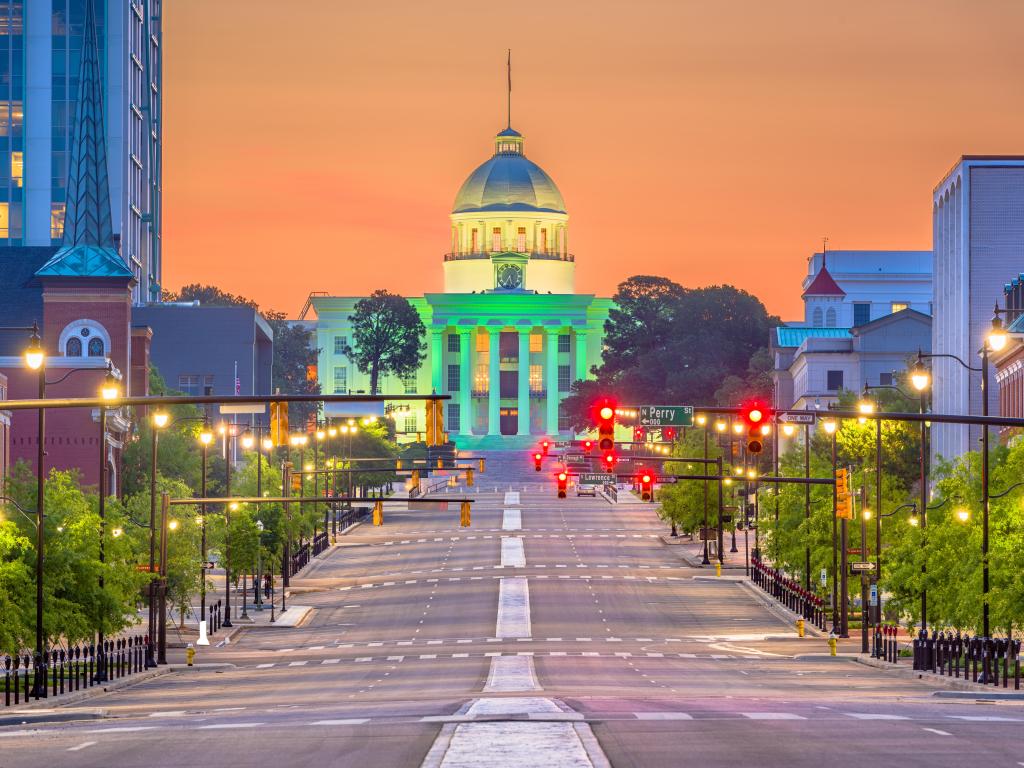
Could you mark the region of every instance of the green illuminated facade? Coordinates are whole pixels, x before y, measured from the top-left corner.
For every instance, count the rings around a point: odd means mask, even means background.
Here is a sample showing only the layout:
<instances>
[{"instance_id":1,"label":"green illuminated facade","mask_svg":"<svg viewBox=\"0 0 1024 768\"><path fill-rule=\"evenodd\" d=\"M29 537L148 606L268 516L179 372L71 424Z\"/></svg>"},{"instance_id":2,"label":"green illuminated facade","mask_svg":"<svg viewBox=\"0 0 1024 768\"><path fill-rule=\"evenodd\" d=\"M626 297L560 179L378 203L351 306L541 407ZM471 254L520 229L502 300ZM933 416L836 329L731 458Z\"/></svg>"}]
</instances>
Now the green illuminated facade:
<instances>
[{"instance_id":1,"label":"green illuminated facade","mask_svg":"<svg viewBox=\"0 0 1024 768\"><path fill-rule=\"evenodd\" d=\"M559 406L574 380L586 377L591 367L600 363L604 322L613 301L574 292L575 259L568 249L568 217L560 192L547 174L523 155L523 137L510 127L496 135L494 155L469 176L458 192L451 216L451 252L444 256L444 292L409 298L427 329L427 358L417 374L405 381L383 378L380 387L383 394L435 393L452 395L446 412L446 429L459 447L518 448L536 441L534 436L571 435ZM323 393L368 393L369 381L341 351L352 336L349 318L359 297L313 296L311 302L317 314L318 372ZM412 439L425 428L422 408L396 415L398 433Z\"/></svg>"}]
</instances>

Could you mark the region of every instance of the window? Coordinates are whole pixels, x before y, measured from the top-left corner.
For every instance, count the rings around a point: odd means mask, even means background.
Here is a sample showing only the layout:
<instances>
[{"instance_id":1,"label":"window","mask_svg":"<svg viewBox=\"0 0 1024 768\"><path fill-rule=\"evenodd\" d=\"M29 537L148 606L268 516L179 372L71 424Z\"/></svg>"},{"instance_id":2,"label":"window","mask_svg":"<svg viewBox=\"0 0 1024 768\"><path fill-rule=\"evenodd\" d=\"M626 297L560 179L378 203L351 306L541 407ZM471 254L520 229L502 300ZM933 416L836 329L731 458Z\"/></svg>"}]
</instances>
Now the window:
<instances>
[{"instance_id":1,"label":"window","mask_svg":"<svg viewBox=\"0 0 1024 768\"><path fill-rule=\"evenodd\" d=\"M548 239L547 234L548 234L546 229L541 229L540 233L541 237L540 252L545 253L548 251Z\"/></svg>"},{"instance_id":2,"label":"window","mask_svg":"<svg viewBox=\"0 0 1024 768\"><path fill-rule=\"evenodd\" d=\"M569 392L571 385L570 365L558 365L558 391L561 393Z\"/></svg>"},{"instance_id":3,"label":"window","mask_svg":"<svg viewBox=\"0 0 1024 768\"><path fill-rule=\"evenodd\" d=\"M202 394L201 387L201 377L198 375L186 374L184 375L179 375L177 389L185 395L198 395Z\"/></svg>"},{"instance_id":4,"label":"window","mask_svg":"<svg viewBox=\"0 0 1024 768\"><path fill-rule=\"evenodd\" d=\"M418 374L414 373L403 377L402 376L401 380L405 394L416 394L418 386L417 375Z\"/></svg>"},{"instance_id":5,"label":"window","mask_svg":"<svg viewBox=\"0 0 1024 768\"><path fill-rule=\"evenodd\" d=\"M457 392L461 391L460 387L461 375L461 367L457 364L449 364L447 367L447 388L449 392Z\"/></svg>"},{"instance_id":6,"label":"window","mask_svg":"<svg viewBox=\"0 0 1024 768\"><path fill-rule=\"evenodd\" d=\"M461 415L460 410L460 405L457 403L447 403L447 430L450 432L457 432L461 431L461 426L460 419Z\"/></svg>"},{"instance_id":7,"label":"window","mask_svg":"<svg viewBox=\"0 0 1024 768\"><path fill-rule=\"evenodd\" d=\"M488 333L484 332L478 334L476 346L478 353L489 353L490 349L490 337Z\"/></svg>"},{"instance_id":8,"label":"window","mask_svg":"<svg viewBox=\"0 0 1024 768\"><path fill-rule=\"evenodd\" d=\"M83 352L82 342L79 338L73 337L68 339L66 344L65 355L69 357L81 357Z\"/></svg>"},{"instance_id":9,"label":"window","mask_svg":"<svg viewBox=\"0 0 1024 768\"><path fill-rule=\"evenodd\" d=\"M333 389L335 394L346 394L348 389L347 372L347 366L334 366L334 376Z\"/></svg>"},{"instance_id":10,"label":"window","mask_svg":"<svg viewBox=\"0 0 1024 768\"><path fill-rule=\"evenodd\" d=\"M819 307L815 307L812 314L812 323L813 327L817 328L821 328L823 325L823 310Z\"/></svg>"},{"instance_id":11,"label":"window","mask_svg":"<svg viewBox=\"0 0 1024 768\"><path fill-rule=\"evenodd\" d=\"M568 431L571 427L569 416L562 403L559 403L558 416L558 431Z\"/></svg>"},{"instance_id":12,"label":"window","mask_svg":"<svg viewBox=\"0 0 1024 768\"><path fill-rule=\"evenodd\" d=\"M826 327L831 328L835 328L837 321L836 310L833 308L829 308L826 313L826 318L825 323Z\"/></svg>"},{"instance_id":13,"label":"window","mask_svg":"<svg viewBox=\"0 0 1024 768\"><path fill-rule=\"evenodd\" d=\"M514 398L518 397L518 371L512 370L510 371L500 371L499 394L499 398Z\"/></svg>"},{"instance_id":14,"label":"window","mask_svg":"<svg viewBox=\"0 0 1024 768\"><path fill-rule=\"evenodd\" d=\"M11 151L11 179L15 187L23 187L23 151Z\"/></svg>"},{"instance_id":15,"label":"window","mask_svg":"<svg viewBox=\"0 0 1024 768\"><path fill-rule=\"evenodd\" d=\"M517 233L517 252L526 252L526 227L519 227Z\"/></svg>"},{"instance_id":16,"label":"window","mask_svg":"<svg viewBox=\"0 0 1024 768\"><path fill-rule=\"evenodd\" d=\"M63 234L66 203L52 203L51 208L50 235L52 240L59 240Z\"/></svg>"},{"instance_id":17,"label":"window","mask_svg":"<svg viewBox=\"0 0 1024 768\"><path fill-rule=\"evenodd\" d=\"M843 370L829 370L827 373L827 391L840 391L843 387Z\"/></svg>"},{"instance_id":18,"label":"window","mask_svg":"<svg viewBox=\"0 0 1024 768\"><path fill-rule=\"evenodd\" d=\"M406 433L415 433L417 430L417 418L415 415L405 416L403 430Z\"/></svg>"},{"instance_id":19,"label":"window","mask_svg":"<svg viewBox=\"0 0 1024 768\"><path fill-rule=\"evenodd\" d=\"M529 350L532 353L539 353L543 351L543 335L534 333L530 335Z\"/></svg>"},{"instance_id":20,"label":"window","mask_svg":"<svg viewBox=\"0 0 1024 768\"><path fill-rule=\"evenodd\" d=\"M891 312L896 313L905 310L909 308L909 303L901 302L892 302L891 307Z\"/></svg>"},{"instance_id":21,"label":"window","mask_svg":"<svg viewBox=\"0 0 1024 768\"><path fill-rule=\"evenodd\" d=\"M478 230L474 228L471 232L471 237L470 252L475 254L478 250Z\"/></svg>"},{"instance_id":22,"label":"window","mask_svg":"<svg viewBox=\"0 0 1024 768\"><path fill-rule=\"evenodd\" d=\"M558 336L558 353L570 353L570 336L567 334L562 334Z\"/></svg>"},{"instance_id":23,"label":"window","mask_svg":"<svg viewBox=\"0 0 1024 768\"><path fill-rule=\"evenodd\" d=\"M334 338L334 355L346 355L345 349L348 345L347 336L343 335L336 335Z\"/></svg>"},{"instance_id":24,"label":"window","mask_svg":"<svg viewBox=\"0 0 1024 768\"><path fill-rule=\"evenodd\" d=\"M497 228L493 228L492 233L491 250L496 252L501 250L501 229L496 227Z\"/></svg>"},{"instance_id":25,"label":"window","mask_svg":"<svg viewBox=\"0 0 1024 768\"><path fill-rule=\"evenodd\" d=\"M529 370L529 375L530 391L534 393L540 393L544 391L542 369L542 365L530 365Z\"/></svg>"},{"instance_id":26,"label":"window","mask_svg":"<svg viewBox=\"0 0 1024 768\"><path fill-rule=\"evenodd\" d=\"M474 392L487 392L489 389L489 367L486 365L478 365L474 377Z\"/></svg>"},{"instance_id":27,"label":"window","mask_svg":"<svg viewBox=\"0 0 1024 768\"><path fill-rule=\"evenodd\" d=\"M871 306L870 302L855 302L853 305L853 322L854 326L858 326L866 324L870 321L870 316Z\"/></svg>"},{"instance_id":28,"label":"window","mask_svg":"<svg viewBox=\"0 0 1024 768\"><path fill-rule=\"evenodd\" d=\"M92 337L88 343L88 357L103 357L105 352L104 343L102 339L97 337Z\"/></svg>"},{"instance_id":29,"label":"window","mask_svg":"<svg viewBox=\"0 0 1024 768\"><path fill-rule=\"evenodd\" d=\"M450 353L459 353L461 348L460 341L460 335L456 333L452 333L447 336L447 351Z\"/></svg>"},{"instance_id":30,"label":"window","mask_svg":"<svg viewBox=\"0 0 1024 768\"><path fill-rule=\"evenodd\" d=\"M885 386L892 386L894 377L892 372L884 372L879 374L879 384Z\"/></svg>"}]
</instances>

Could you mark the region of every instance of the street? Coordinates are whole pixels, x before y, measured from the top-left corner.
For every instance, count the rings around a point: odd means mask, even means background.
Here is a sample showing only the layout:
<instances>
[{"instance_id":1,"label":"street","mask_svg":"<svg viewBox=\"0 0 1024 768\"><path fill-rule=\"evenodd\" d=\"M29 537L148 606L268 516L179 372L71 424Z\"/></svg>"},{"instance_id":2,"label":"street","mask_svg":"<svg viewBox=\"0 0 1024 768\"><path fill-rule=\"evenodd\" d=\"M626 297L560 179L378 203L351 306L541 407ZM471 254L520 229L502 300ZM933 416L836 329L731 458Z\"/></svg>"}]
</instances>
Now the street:
<instances>
[{"instance_id":1,"label":"street","mask_svg":"<svg viewBox=\"0 0 1024 768\"><path fill-rule=\"evenodd\" d=\"M254 765L503 766L859 766L866 764L1024 766L1020 702L979 703L935 696L940 687L842 658L828 659L824 638L797 639L793 628L756 599L750 587L689 566L659 538L667 532L651 504L611 504L601 497L557 499L546 475L497 483L488 473L474 489L472 528L459 529L457 503L444 510L387 512L383 527L361 524L292 582L288 605L314 608L299 628L243 628L228 645L199 649L194 670L176 671L62 707L58 713L79 712L84 720L18 724L6 718L0 732L0 766L250 766Z\"/></svg>"}]
</instances>

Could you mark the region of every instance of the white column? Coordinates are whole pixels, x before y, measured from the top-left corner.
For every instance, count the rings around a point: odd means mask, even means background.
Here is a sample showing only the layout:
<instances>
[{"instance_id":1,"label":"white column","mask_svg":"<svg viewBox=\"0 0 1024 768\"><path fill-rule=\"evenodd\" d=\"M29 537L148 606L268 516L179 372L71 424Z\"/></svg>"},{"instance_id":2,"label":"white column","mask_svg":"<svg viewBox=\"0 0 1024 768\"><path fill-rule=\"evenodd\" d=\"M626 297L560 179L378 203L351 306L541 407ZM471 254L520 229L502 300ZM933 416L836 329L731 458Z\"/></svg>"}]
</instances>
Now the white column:
<instances>
[{"instance_id":1,"label":"white column","mask_svg":"<svg viewBox=\"0 0 1024 768\"><path fill-rule=\"evenodd\" d=\"M431 329L430 361L432 376L431 386L434 393L439 394L443 392L442 386L443 378L443 329Z\"/></svg>"},{"instance_id":2,"label":"white column","mask_svg":"<svg viewBox=\"0 0 1024 768\"><path fill-rule=\"evenodd\" d=\"M587 340L587 335L585 331L577 331L575 337L576 348L575 351L575 367L574 378L580 380L584 380L588 377L586 348Z\"/></svg>"},{"instance_id":3,"label":"white column","mask_svg":"<svg viewBox=\"0 0 1024 768\"><path fill-rule=\"evenodd\" d=\"M559 328L545 328L545 355L546 407L546 431L548 435L554 436L558 435L558 405L559 401L558 384L558 350L557 352Z\"/></svg>"},{"instance_id":4,"label":"white column","mask_svg":"<svg viewBox=\"0 0 1024 768\"><path fill-rule=\"evenodd\" d=\"M458 333L460 346L460 388L459 392L460 416L460 435L471 435L473 426L472 389L472 367L471 360L475 358L470 347L475 337L470 331L460 329Z\"/></svg>"},{"instance_id":5,"label":"white column","mask_svg":"<svg viewBox=\"0 0 1024 768\"><path fill-rule=\"evenodd\" d=\"M489 342L488 415L487 435L500 435L500 329L494 329L488 328Z\"/></svg>"},{"instance_id":6,"label":"white column","mask_svg":"<svg viewBox=\"0 0 1024 768\"><path fill-rule=\"evenodd\" d=\"M518 435L530 435L530 394L529 390L530 336L530 329L519 330L518 383Z\"/></svg>"}]
</instances>

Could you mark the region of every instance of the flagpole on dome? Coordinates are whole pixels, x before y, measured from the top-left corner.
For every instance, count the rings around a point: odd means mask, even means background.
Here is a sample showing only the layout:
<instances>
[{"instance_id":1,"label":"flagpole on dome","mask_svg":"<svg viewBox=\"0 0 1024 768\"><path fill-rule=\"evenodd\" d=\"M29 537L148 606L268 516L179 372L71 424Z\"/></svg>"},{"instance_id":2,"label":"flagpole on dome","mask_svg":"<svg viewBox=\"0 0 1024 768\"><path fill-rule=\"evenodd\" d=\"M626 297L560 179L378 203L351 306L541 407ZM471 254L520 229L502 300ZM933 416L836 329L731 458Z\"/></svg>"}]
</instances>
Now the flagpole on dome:
<instances>
[{"instance_id":1,"label":"flagpole on dome","mask_svg":"<svg viewBox=\"0 0 1024 768\"><path fill-rule=\"evenodd\" d=\"M511 129L511 92L512 88L511 75L511 50L508 48L507 55L507 128Z\"/></svg>"}]
</instances>

